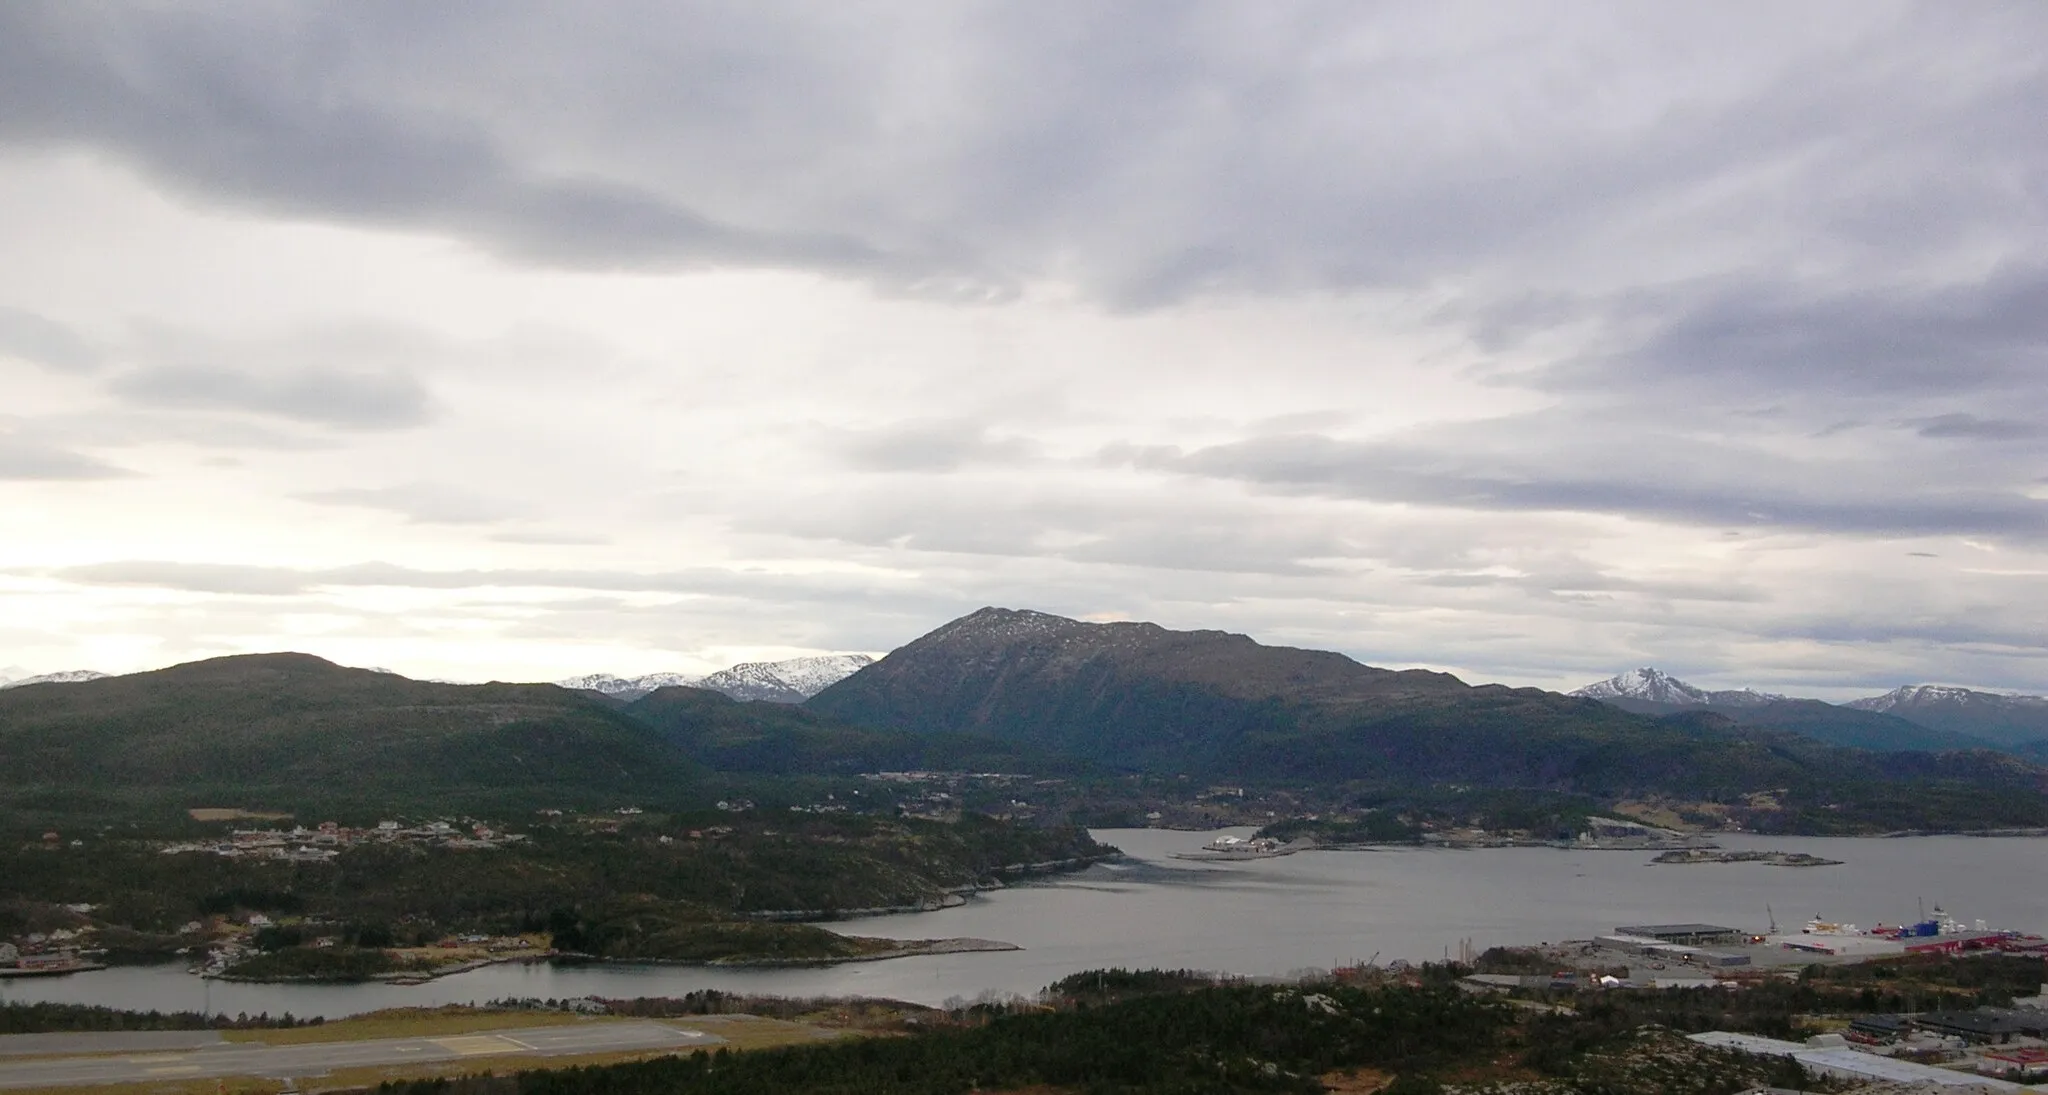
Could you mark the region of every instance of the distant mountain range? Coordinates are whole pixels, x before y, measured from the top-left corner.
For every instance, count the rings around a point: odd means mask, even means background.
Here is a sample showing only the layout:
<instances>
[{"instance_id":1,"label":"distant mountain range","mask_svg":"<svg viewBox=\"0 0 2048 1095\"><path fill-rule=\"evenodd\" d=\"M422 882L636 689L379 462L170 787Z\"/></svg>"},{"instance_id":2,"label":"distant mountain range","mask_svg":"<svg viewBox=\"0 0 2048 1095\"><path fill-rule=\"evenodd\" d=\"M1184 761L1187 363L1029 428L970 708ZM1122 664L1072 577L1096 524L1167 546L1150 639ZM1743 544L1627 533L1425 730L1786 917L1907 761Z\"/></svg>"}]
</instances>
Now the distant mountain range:
<instances>
[{"instance_id":1,"label":"distant mountain range","mask_svg":"<svg viewBox=\"0 0 2048 1095\"><path fill-rule=\"evenodd\" d=\"M1846 707L1898 716L1920 724L1967 735L2003 745L2024 747L2031 751L2048 740L2048 697L1991 693L1944 686L1919 685L1902 687L1882 696L1850 701Z\"/></svg>"},{"instance_id":2,"label":"distant mountain range","mask_svg":"<svg viewBox=\"0 0 2048 1095\"><path fill-rule=\"evenodd\" d=\"M0 689L16 688L35 684L54 683L72 683L106 678L108 674L90 670L72 670L24 677L19 679L0 677Z\"/></svg>"},{"instance_id":3,"label":"distant mountain range","mask_svg":"<svg viewBox=\"0 0 2048 1095\"><path fill-rule=\"evenodd\" d=\"M738 700L800 704L828 686L870 664L874 659L866 654L837 654L764 662L747 662L701 677L675 673L659 673L630 678L598 673L553 682L563 687L597 692L623 700L636 700L661 688L681 686L717 691Z\"/></svg>"},{"instance_id":4,"label":"distant mountain range","mask_svg":"<svg viewBox=\"0 0 2048 1095\"><path fill-rule=\"evenodd\" d=\"M608 674L592 674L551 682L561 687L599 693L624 701L636 700L662 687L689 686L721 692L735 699L797 704L872 662L873 658L864 654L835 654L766 662L742 663L704 677L670 672L626 678ZM19 678L0 676L0 690L44 683L70 683L107 678L109 674L88 670L74 670ZM397 676L394 670L371 666L368 671Z\"/></svg>"},{"instance_id":5,"label":"distant mountain range","mask_svg":"<svg viewBox=\"0 0 2048 1095\"><path fill-rule=\"evenodd\" d=\"M1056 771L1060 762L982 739L920 736L858 728L786 703L746 703L704 688L668 686L629 702L550 684L455 684L415 680L384 671L344 667L304 653L220 657L147 672L0 691L0 832L23 815L157 811L218 803L316 813L372 809L493 811L516 817L541 807L708 806L706 782L740 776L836 775L930 767Z\"/></svg>"},{"instance_id":6,"label":"distant mountain range","mask_svg":"<svg viewBox=\"0 0 2048 1095\"><path fill-rule=\"evenodd\" d=\"M301 653L220 658L149 672L0 691L0 813L150 802L528 804L679 801L718 773L838 775L921 766L1029 772L1147 773L1165 779L1326 788L1361 801L1467 800L1508 818L1535 794L1605 808L1629 801L1674 802L1702 817L1754 828L1815 832L2048 826L2048 768L2027 759L2035 700L1953 690L1902 690L1879 711L1747 691L1710 692L1646 669L1573 695L1465 682L1447 673L1370 667L1338 653L1269 646L1225 631L1174 631L1149 623L1093 624L1037 612L988 608L950 622L873 662L853 655L734 667L718 683L738 695L787 700L837 678L803 703L742 703L722 691L643 678L626 686L663 685L630 701L602 687L620 678L577 678L574 689L542 684L451 685L338 666ZM1913 720L1934 712L2011 734L2018 744L1993 752L1982 738Z\"/></svg>"},{"instance_id":7,"label":"distant mountain range","mask_svg":"<svg viewBox=\"0 0 2048 1095\"><path fill-rule=\"evenodd\" d=\"M840 654L799 658L767 663L743 663L705 677L696 683L696 687L719 692L735 699L784 703L800 703L871 664L876 659L864 654Z\"/></svg>"},{"instance_id":8,"label":"distant mountain range","mask_svg":"<svg viewBox=\"0 0 2048 1095\"><path fill-rule=\"evenodd\" d=\"M1991 693L1947 686L1913 685L1839 705L1748 690L1707 691L1647 666L1571 692L1640 714L1666 715L1703 710L1721 714L1740 724L1795 733L1843 746L1881 751L1979 749L1999 749L2037 757L2048 757L2048 697Z\"/></svg>"},{"instance_id":9,"label":"distant mountain range","mask_svg":"<svg viewBox=\"0 0 2048 1095\"><path fill-rule=\"evenodd\" d=\"M631 678L599 673L579 676L551 682L559 686L574 690L594 692L626 700L636 699L662 687L693 686L699 680L698 676L675 673L657 673Z\"/></svg>"}]
</instances>

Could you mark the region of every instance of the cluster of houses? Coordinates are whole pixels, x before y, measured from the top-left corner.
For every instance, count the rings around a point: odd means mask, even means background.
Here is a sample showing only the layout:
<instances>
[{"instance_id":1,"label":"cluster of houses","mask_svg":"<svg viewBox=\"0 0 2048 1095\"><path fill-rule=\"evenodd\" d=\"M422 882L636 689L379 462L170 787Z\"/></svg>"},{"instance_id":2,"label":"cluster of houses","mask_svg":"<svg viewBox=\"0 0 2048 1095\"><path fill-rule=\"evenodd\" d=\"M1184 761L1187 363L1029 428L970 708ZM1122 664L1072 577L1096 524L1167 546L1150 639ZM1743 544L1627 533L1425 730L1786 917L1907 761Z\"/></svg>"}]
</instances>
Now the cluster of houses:
<instances>
[{"instance_id":1,"label":"cluster of houses","mask_svg":"<svg viewBox=\"0 0 2048 1095\"><path fill-rule=\"evenodd\" d=\"M493 849L527 840L524 834L502 832L483 822L469 822L464 827L442 819L411 826L390 820L380 822L373 828L350 828L328 820L311 829L299 825L291 829L237 829L222 839L170 842L158 849L163 854L213 854L228 858L267 859L300 862L321 862L333 859L346 848L369 844L403 844L474 850Z\"/></svg>"},{"instance_id":2,"label":"cluster of houses","mask_svg":"<svg viewBox=\"0 0 2048 1095\"><path fill-rule=\"evenodd\" d=\"M1022 795L1051 794L1066 781L1010 773L912 770L863 773L862 779L890 786L897 792L897 811L906 817L957 822L963 810L971 808L1003 820L1027 821L1036 816L1040 809Z\"/></svg>"}]
</instances>

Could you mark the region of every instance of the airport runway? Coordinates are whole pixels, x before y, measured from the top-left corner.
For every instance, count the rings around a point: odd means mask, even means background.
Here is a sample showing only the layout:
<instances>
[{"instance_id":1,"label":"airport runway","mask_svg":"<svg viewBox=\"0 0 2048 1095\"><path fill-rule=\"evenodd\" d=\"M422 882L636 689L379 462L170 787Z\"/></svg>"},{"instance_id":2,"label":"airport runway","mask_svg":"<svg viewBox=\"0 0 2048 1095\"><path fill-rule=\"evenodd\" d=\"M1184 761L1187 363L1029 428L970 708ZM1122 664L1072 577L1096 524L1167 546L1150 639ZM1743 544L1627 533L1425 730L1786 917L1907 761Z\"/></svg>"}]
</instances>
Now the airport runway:
<instances>
[{"instance_id":1,"label":"airport runway","mask_svg":"<svg viewBox=\"0 0 2048 1095\"><path fill-rule=\"evenodd\" d=\"M521 1055L539 1057L717 1045L722 1038L646 1021L594 1022L463 1035L273 1046L226 1042L183 1050L96 1056L0 1061L0 1089L54 1087L228 1076L313 1077L344 1068L458 1060L468 1057Z\"/></svg>"}]
</instances>

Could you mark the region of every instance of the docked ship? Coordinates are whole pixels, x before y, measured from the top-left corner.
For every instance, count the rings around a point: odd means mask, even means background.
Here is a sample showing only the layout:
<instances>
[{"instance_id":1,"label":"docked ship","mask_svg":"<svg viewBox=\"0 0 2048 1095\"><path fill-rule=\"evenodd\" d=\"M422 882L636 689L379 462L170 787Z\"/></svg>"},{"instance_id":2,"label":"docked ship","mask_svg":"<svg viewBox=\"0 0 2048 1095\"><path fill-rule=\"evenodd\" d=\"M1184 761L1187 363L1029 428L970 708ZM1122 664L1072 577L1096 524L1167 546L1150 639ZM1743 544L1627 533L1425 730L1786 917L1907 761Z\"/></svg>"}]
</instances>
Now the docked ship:
<instances>
[{"instance_id":1,"label":"docked ship","mask_svg":"<svg viewBox=\"0 0 2048 1095\"><path fill-rule=\"evenodd\" d=\"M1989 928L1983 919L1967 924L1936 907L1932 915L1909 924L1877 925L1866 930L1854 924L1817 918L1809 921L1797 934L1775 935L1770 938L1786 949L1834 955L1924 954L1952 954L1989 950L2028 954L2048 953L2048 941L2035 934Z\"/></svg>"},{"instance_id":2,"label":"docked ship","mask_svg":"<svg viewBox=\"0 0 2048 1095\"><path fill-rule=\"evenodd\" d=\"M104 964L81 959L75 951L67 950L29 954L21 954L10 944L0 944L0 978L12 978L42 976L54 976L107 968Z\"/></svg>"},{"instance_id":3,"label":"docked ship","mask_svg":"<svg viewBox=\"0 0 2048 1095\"><path fill-rule=\"evenodd\" d=\"M1292 854L1307 846L1307 841L1299 841L1284 844L1270 837L1256 837L1248 838L1225 834L1205 844L1198 851L1171 853L1172 858L1187 860L1246 860L1270 858Z\"/></svg>"}]
</instances>

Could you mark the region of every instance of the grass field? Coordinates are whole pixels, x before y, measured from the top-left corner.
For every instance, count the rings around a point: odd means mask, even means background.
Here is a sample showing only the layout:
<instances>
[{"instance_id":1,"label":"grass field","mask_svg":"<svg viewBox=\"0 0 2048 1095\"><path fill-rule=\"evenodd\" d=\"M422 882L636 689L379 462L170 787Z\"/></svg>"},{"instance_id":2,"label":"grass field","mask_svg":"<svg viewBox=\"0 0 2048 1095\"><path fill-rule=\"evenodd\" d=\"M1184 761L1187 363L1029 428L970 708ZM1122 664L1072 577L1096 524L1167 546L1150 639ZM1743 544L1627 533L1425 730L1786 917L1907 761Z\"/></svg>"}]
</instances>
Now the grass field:
<instances>
[{"instance_id":1,"label":"grass field","mask_svg":"<svg viewBox=\"0 0 2048 1095\"><path fill-rule=\"evenodd\" d=\"M543 1027L605 1020L560 1012L532 1011L494 1011L460 1008L398 1009L374 1012L313 1026L278 1029L225 1030L222 1037L229 1042L263 1044L272 1046L467 1034L526 1027Z\"/></svg>"}]
</instances>

